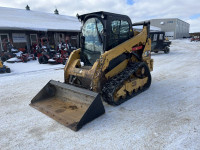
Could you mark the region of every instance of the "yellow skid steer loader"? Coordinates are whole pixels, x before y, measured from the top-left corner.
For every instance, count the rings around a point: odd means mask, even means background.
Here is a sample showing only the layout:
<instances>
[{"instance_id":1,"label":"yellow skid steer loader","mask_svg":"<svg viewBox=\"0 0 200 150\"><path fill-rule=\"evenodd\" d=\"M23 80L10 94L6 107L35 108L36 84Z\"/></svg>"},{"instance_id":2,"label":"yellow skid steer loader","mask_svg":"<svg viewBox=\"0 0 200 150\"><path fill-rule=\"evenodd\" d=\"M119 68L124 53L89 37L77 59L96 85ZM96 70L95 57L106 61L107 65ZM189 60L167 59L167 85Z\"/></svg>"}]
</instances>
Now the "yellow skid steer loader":
<instances>
[{"instance_id":1,"label":"yellow skid steer loader","mask_svg":"<svg viewBox=\"0 0 200 150\"><path fill-rule=\"evenodd\" d=\"M149 34L149 30L150 22L144 22L132 24L129 16L100 11L98 12L77 16L79 20L83 23L80 39L80 48L72 52L64 69L64 83L51 80L46 85L32 100L30 105L64 125L75 131L79 130L82 126L105 113L105 111L102 100L111 105L118 105L133 97L149 88L151 81L151 77L150 73L153 69L153 61L151 58L151 42ZM133 32L133 26L137 26L142 24L143 30L139 33Z\"/></svg>"}]
</instances>

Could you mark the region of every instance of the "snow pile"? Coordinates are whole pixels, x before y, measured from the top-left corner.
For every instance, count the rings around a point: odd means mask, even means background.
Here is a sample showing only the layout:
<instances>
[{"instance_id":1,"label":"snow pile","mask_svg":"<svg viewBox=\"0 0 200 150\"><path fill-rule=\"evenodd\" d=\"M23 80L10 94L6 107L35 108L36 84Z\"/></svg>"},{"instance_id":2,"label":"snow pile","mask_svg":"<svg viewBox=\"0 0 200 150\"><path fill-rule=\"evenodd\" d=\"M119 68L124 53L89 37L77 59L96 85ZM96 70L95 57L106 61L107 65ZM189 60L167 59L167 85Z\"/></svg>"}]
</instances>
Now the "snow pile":
<instances>
[{"instance_id":1,"label":"snow pile","mask_svg":"<svg viewBox=\"0 0 200 150\"><path fill-rule=\"evenodd\" d=\"M15 62L20 62L22 60L17 58L18 57L14 57L9 59L8 58L7 62L12 62L10 63Z\"/></svg>"},{"instance_id":2,"label":"snow pile","mask_svg":"<svg viewBox=\"0 0 200 150\"><path fill-rule=\"evenodd\" d=\"M61 15L52 14L48 13L33 11L31 10L29 11L21 9L9 8L4 7L0 7L0 19L1 17L0 25L0 29L24 29L40 31L55 31L79 31L81 26L81 24L76 17Z\"/></svg>"},{"instance_id":3,"label":"snow pile","mask_svg":"<svg viewBox=\"0 0 200 150\"><path fill-rule=\"evenodd\" d=\"M22 51L18 51L20 52L15 53L17 57L20 57L23 52Z\"/></svg>"},{"instance_id":4,"label":"snow pile","mask_svg":"<svg viewBox=\"0 0 200 150\"><path fill-rule=\"evenodd\" d=\"M48 62L55 62L55 60L53 59L49 59Z\"/></svg>"}]
</instances>

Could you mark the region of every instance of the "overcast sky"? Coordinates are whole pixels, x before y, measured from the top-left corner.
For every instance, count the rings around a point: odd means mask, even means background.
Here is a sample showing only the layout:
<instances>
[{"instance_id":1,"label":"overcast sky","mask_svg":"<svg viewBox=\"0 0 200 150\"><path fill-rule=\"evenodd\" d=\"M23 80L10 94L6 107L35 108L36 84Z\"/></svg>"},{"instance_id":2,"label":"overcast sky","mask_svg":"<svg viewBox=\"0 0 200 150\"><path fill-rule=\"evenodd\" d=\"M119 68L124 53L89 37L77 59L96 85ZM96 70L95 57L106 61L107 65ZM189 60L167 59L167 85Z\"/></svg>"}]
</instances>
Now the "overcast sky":
<instances>
[{"instance_id":1,"label":"overcast sky","mask_svg":"<svg viewBox=\"0 0 200 150\"><path fill-rule=\"evenodd\" d=\"M51 13L57 8L60 14L65 15L75 16L77 13L80 14L97 11L105 11L117 13L124 14L128 15L132 20L134 22L158 18L178 18L190 23L190 32L200 32L200 0L159 0L161 1L155 0L0 0L0 6L4 7L8 7L24 9L27 4L30 6L31 10L40 11Z\"/></svg>"}]
</instances>

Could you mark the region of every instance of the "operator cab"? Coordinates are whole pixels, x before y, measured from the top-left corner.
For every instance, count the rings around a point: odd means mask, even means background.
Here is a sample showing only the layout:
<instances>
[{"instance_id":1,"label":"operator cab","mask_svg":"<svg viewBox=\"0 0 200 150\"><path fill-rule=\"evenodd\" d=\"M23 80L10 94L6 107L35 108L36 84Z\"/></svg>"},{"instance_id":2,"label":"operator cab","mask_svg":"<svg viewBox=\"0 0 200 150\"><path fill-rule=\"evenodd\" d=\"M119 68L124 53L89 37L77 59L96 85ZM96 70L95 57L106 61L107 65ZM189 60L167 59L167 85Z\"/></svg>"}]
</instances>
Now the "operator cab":
<instances>
[{"instance_id":1,"label":"operator cab","mask_svg":"<svg viewBox=\"0 0 200 150\"><path fill-rule=\"evenodd\" d=\"M82 25L81 40L81 61L83 61L85 65L90 66L92 66L97 59L99 59L100 55L109 50L129 39L133 36L132 23L129 17L125 15L115 14L107 12L99 11L101 12L97 12L79 16L77 16L80 21L82 22L83 26Z\"/></svg>"}]
</instances>

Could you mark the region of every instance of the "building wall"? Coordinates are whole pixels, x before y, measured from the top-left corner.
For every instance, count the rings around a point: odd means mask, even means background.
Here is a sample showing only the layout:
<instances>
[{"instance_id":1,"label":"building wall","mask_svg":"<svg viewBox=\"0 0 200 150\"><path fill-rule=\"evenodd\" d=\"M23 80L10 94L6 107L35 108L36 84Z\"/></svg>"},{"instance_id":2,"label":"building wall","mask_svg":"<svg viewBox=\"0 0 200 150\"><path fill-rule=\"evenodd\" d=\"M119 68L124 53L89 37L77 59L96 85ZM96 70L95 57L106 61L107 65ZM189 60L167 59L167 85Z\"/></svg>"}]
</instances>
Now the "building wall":
<instances>
[{"instance_id":1,"label":"building wall","mask_svg":"<svg viewBox=\"0 0 200 150\"><path fill-rule=\"evenodd\" d=\"M174 39L186 37L189 37L189 24L179 19L175 18L170 18L168 19L154 19L150 20L151 24L151 25L161 28L161 30L165 32L166 37L168 37L170 39Z\"/></svg>"},{"instance_id":2,"label":"building wall","mask_svg":"<svg viewBox=\"0 0 200 150\"><path fill-rule=\"evenodd\" d=\"M44 37L48 37L49 44L56 49L59 43L61 42L65 42L67 41L71 43L73 47L77 47L78 45L77 40L78 32L58 32L54 31L50 32L34 31L30 31L14 30L0 30L0 52L7 51L7 44L8 42L12 43L15 48L20 49L25 49L29 52L30 52L33 45L40 43L40 39ZM33 38L31 38L31 34L33 36L34 34L36 40L33 41Z\"/></svg>"},{"instance_id":3,"label":"building wall","mask_svg":"<svg viewBox=\"0 0 200 150\"><path fill-rule=\"evenodd\" d=\"M189 33L189 29L190 25L187 23L179 19L177 19L176 30L176 38L190 37L188 36L190 36Z\"/></svg>"},{"instance_id":4,"label":"building wall","mask_svg":"<svg viewBox=\"0 0 200 150\"><path fill-rule=\"evenodd\" d=\"M196 32L194 33L190 33L190 36L200 36L200 32Z\"/></svg>"},{"instance_id":5,"label":"building wall","mask_svg":"<svg viewBox=\"0 0 200 150\"><path fill-rule=\"evenodd\" d=\"M27 47L29 44L29 33L26 31L20 31L4 30L0 30L0 53L2 51L7 51L7 43L9 42L13 44L15 46L13 47L19 48L23 48L23 49L27 48ZM6 36L1 36L2 35L8 35Z\"/></svg>"}]
</instances>

